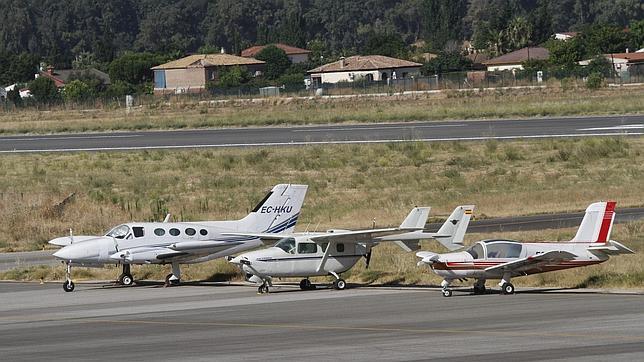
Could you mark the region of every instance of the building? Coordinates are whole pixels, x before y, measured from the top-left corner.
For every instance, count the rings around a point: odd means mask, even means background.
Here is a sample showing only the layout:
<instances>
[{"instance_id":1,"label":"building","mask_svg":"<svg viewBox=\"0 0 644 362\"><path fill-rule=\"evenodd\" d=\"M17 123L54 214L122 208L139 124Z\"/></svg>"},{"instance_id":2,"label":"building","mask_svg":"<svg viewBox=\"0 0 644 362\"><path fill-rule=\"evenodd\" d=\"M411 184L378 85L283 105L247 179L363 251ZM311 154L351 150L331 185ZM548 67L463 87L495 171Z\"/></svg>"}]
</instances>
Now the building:
<instances>
[{"instance_id":1,"label":"building","mask_svg":"<svg viewBox=\"0 0 644 362\"><path fill-rule=\"evenodd\" d=\"M366 56L353 56L341 59L335 62L329 63L308 71L312 85L318 85L326 83L350 82L363 79L370 81L385 81L389 79L401 79L419 75L422 64L385 56L377 55L370 55Z\"/></svg>"},{"instance_id":2,"label":"building","mask_svg":"<svg viewBox=\"0 0 644 362\"><path fill-rule=\"evenodd\" d=\"M198 93L205 90L207 82L213 81L217 82L221 70L229 67L238 66L245 68L251 75L259 75L264 69L264 62L253 58L248 58L227 54L195 54L150 68L154 71L154 88L155 94L178 93L194 92Z\"/></svg>"},{"instance_id":3,"label":"building","mask_svg":"<svg viewBox=\"0 0 644 362\"><path fill-rule=\"evenodd\" d=\"M620 75L624 73L640 74L644 74L644 52L635 52L633 53L620 53L606 54L602 55L607 59L608 62L612 64L615 72ZM579 64L584 66L589 64L593 59L588 60L580 61Z\"/></svg>"},{"instance_id":4,"label":"building","mask_svg":"<svg viewBox=\"0 0 644 362\"><path fill-rule=\"evenodd\" d=\"M57 88L63 88L66 84L72 80L87 77L91 77L99 79L104 86L111 85L111 81L109 75L99 70L92 68L82 70L74 69L68 69L56 70L53 66L49 66L44 70L40 70L36 77L45 77L53 80Z\"/></svg>"},{"instance_id":5,"label":"building","mask_svg":"<svg viewBox=\"0 0 644 362\"><path fill-rule=\"evenodd\" d=\"M547 49L540 47L526 47L483 62L482 64L486 66L488 71L498 71L519 69L518 70L523 69L523 63L529 60L547 60L549 57L549 52Z\"/></svg>"},{"instance_id":6,"label":"building","mask_svg":"<svg viewBox=\"0 0 644 362\"><path fill-rule=\"evenodd\" d=\"M284 51L292 64L307 62L309 58L311 51L288 45L280 43L271 44ZM249 58L253 58L264 49L267 45L258 45L242 50L241 55L243 57Z\"/></svg>"},{"instance_id":7,"label":"building","mask_svg":"<svg viewBox=\"0 0 644 362\"><path fill-rule=\"evenodd\" d=\"M569 40L575 37L580 33L578 32L560 32L554 34L553 37L556 40L560 40L564 41Z\"/></svg>"}]
</instances>

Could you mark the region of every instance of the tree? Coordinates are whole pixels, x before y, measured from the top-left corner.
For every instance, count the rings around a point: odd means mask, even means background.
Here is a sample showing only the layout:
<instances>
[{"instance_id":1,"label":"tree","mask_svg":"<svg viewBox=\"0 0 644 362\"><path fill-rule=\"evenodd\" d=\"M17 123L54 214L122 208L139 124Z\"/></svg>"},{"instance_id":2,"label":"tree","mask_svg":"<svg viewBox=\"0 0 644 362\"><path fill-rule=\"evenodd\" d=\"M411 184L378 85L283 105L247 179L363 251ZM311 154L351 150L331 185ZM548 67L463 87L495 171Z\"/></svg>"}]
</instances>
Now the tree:
<instances>
[{"instance_id":1,"label":"tree","mask_svg":"<svg viewBox=\"0 0 644 362\"><path fill-rule=\"evenodd\" d=\"M86 84L80 80L73 80L65 85L65 87L63 90L63 98L68 102L78 102L83 101L87 99L91 96L91 88Z\"/></svg>"},{"instance_id":2,"label":"tree","mask_svg":"<svg viewBox=\"0 0 644 362\"><path fill-rule=\"evenodd\" d=\"M153 81L153 73L151 69L154 66L161 64L165 61L164 57L150 53L145 52L141 53L127 53L112 61L109 66L109 74L112 81L118 80L135 85Z\"/></svg>"},{"instance_id":3,"label":"tree","mask_svg":"<svg viewBox=\"0 0 644 362\"><path fill-rule=\"evenodd\" d=\"M584 54L583 49L583 45L579 37L575 37L566 41L554 40L548 41L545 46L550 51L549 59L549 63L566 69L571 70L576 67L578 61L582 60Z\"/></svg>"},{"instance_id":4,"label":"tree","mask_svg":"<svg viewBox=\"0 0 644 362\"><path fill-rule=\"evenodd\" d=\"M629 26L630 34L633 45L638 49L644 48L644 20L637 21L632 21Z\"/></svg>"},{"instance_id":5,"label":"tree","mask_svg":"<svg viewBox=\"0 0 644 362\"><path fill-rule=\"evenodd\" d=\"M58 101L60 99L60 95L54 81L44 76L40 76L29 83L28 87L36 101L42 103L50 103Z\"/></svg>"},{"instance_id":6,"label":"tree","mask_svg":"<svg viewBox=\"0 0 644 362\"><path fill-rule=\"evenodd\" d=\"M265 71L264 73L267 79L272 80L279 78L291 65L291 63L285 52L273 45L268 45L257 54L255 58L261 60L265 62Z\"/></svg>"},{"instance_id":7,"label":"tree","mask_svg":"<svg viewBox=\"0 0 644 362\"><path fill-rule=\"evenodd\" d=\"M223 88L231 88L238 87L247 82L249 79L248 71L244 68L239 66L235 66L231 67L227 67L220 70L219 74L219 78L217 82L216 81L216 86Z\"/></svg>"},{"instance_id":8,"label":"tree","mask_svg":"<svg viewBox=\"0 0 644 362\"><path fill-rule=\"evenodd\" d=\"M398 34L380 34L372 33L367 41L362 53L368 55L381 55L402 58L406 58L408 54L408 50L406 45Z\"/></svg>"},{"instance_id":9,"label":"tree","mask_svg":"<svg viewBox=\"0 0 644 362\"><path fill-rule=\"evenodd\" d=\"M472 68L472 61L457 52L441 52L437 57L424 64L420 71L424 75L428 75L467 70Z\"/></svg>"},{"instance_id":10,"label":"tree","mask_svg":"<svg viewBox=\"0 0 644 362\"><path fill-rule=\"evenodd\" d=\"M531 38L532 32L532 28L530 23L523 17L516 17L509 23L505 33L509 50L515 50L523 48L528 45Z\"/></svg>"},{"instance_id":11,"label":"tree","mask_svg":"<svg viewBox=\"0 0 644 362\"><path fill-rule=\"evenodd\" d=\"M422 7L422 14L425 32L425 38L431 49L438 50L442 50L445 44L450 40L462 40L463 35L462 28L462 20L466 12L467 4L467 0L453 0L449 1L439 0L424 0Z\"/></svg>"}]
</instances>

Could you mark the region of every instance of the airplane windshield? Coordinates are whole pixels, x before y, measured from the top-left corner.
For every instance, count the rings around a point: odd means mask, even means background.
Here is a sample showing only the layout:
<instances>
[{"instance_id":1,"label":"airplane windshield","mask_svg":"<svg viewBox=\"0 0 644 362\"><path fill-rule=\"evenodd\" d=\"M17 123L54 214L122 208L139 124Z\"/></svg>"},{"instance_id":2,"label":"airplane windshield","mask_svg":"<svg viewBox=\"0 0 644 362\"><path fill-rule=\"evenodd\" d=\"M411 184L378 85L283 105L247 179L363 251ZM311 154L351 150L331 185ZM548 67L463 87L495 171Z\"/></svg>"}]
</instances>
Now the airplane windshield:
<instances>
[{"instance_id":1,"label":"airplane windshield","mask_svg":"<svg viewBox=\"0 0 644 362\"><path fill-rule=\"evenodd\" d=\"M485 257L484 251L482 246L478 243L477 243L465 251L471 255L472 255L473 259L481 259Z\"/></svg>"},{"instance_id":2,"label":"airplane windshield","mask_svg":"<svg viewBox=\"0 0 644 362\"><path fill-rule=\"evenodd\" d=\"M119 225L108 232L106 235L107 236L113 237L117 239L124 239L128 234L130 230L128 226L126 225Z\"/></svg>"},{"instance_id":3,"label":"airplane windshield","mask_svg":"<svg viewBox=\"0 0 644 362\"><path fill-rule=\"evenodd\" d=\"M274 246L279 248L283 250L288 253L293 254L295 253L295 247L296 243L294 238L290 237L280 239Z\"/></svg>"}]
</instances>

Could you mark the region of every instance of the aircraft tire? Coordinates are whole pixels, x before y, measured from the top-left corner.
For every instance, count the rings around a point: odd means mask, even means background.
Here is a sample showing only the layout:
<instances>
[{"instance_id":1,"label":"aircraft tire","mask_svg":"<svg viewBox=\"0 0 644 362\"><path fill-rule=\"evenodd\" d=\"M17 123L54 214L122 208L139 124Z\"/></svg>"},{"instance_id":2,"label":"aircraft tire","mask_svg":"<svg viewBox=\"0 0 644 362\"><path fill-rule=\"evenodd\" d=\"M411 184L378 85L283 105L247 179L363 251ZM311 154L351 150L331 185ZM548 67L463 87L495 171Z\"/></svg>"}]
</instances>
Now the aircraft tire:
<instances>
[{"instance_id":1,"label":"aircraft tire","mask_svg":"<svg viewBox=\"0 0 644 362\"><path fill-rule=\"evenodd\" d=\"M341 279L337 279L339 280L334 281L334 288L338 290L343 290L346 288L346 284L345 280Z\"/></svg>"},{"instance_id":2,"label":"aircraft tire","mask_svg":"<svg viewBox=\"0 0 644 362\"><path fill-rule=\"evenodd\" d=\"M129 286L133 284L134 280L131 274L121 274L119 277L119 283L126 286Z\"/></svg>"},{"instance_id":3,"label":"aircraft tire","mask_svg":"<svg viewBox=\"0 0 644 362\"><path fill-rule=\"evenodd\" d=\"M481 295L479 294L484 294L486 293L486 289L485 286L479 286L475 285L474 288L474 294Z\"/></svg>"},{"instance_id":4,"label":"aircraft tire","mask_svg":"<svg viewBox=\"0 0 644 362\"><path fill-rule=\"evenodd\" d=\"M63 288L65 292L71 292L74 290L75 286L73 282L68 280L63 283Z\"/></svg>"},{"instance_id":5,"label":"aircraft tire","mask_svg":"<svg viewBox=\"0 0 644 362\"><path fill-rule=\"evenodd\" d=\"M442 291L442 295L445 297L451 297L452 295L452 291L447 289L443 289Z\"/></svg>"},{"instance_id":6,"label":"aircraft tire","mask_svg":"<svg viewBox=\"0 0 644 362\"><path fill-rule=\"evenodd\" d=\"M502 294L510 295L514 294L515 290L513 284L509 283L504 283L502 286Z\"/></svg>"},{"instance_id":7,"label":"aircraft tire","mask_svg":"<svg viewBox=\"0 0 644 362\"><path fill-rule=\"evenodd\" d=\"M268 285L262 285L258 287L258 294L265 294L269 293L269 289Z\"/></svg>"},{"instance_id":8,"label":"aircraft tire","mask_svg":"<svg viewBox=\"0 0 644 362\"><path fill-rule=\"evenodd\" d=\"M172 280L169 278L173 277L173 274L171 273L167 275L165 279L165 285L166 287L171 286L177 286L180 284L180 280Z\"/></svg>"},{"instance_id":9,"label":"aircraft tire","mask_svg":"<svg viewBox=\"0 0 644 362\"><path fill-rule=\"evenodd\" d=\"M312 286L312 285L309 279L302 279L300 282L300 289L303 290L309 290L313 289Z\"/></svg>"}]
</instances>

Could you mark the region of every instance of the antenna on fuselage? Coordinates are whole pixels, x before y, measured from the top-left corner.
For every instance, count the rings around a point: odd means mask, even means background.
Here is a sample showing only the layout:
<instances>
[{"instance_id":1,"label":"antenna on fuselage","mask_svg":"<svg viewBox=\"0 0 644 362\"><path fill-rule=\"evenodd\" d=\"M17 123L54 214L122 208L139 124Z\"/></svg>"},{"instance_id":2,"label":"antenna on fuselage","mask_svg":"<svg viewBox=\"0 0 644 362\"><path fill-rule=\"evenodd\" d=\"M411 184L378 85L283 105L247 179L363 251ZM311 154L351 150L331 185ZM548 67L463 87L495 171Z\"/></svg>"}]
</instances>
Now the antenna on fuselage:
<instances>
[{"instance_id":1,"label":"antenna on fuselage","mask_svg":"<svg viewBox=\"0 0 644 362\"><path fill-rule=\"evenodd\" d=\"M163 222L164 223L170 222L169 221L171 217L171 215L169 212L164 219Z\"/></svg>"},{"instance_id":2,"label":"antenna on fuselage","mask_svg":"<svg viewBox=\"0 0 644 362\"><path fill-rule=\"evenodd\" d=\"M70 244L73 244L73 231L71 227L69 230L70 242Z\"/></svg>"}]
</instances>

